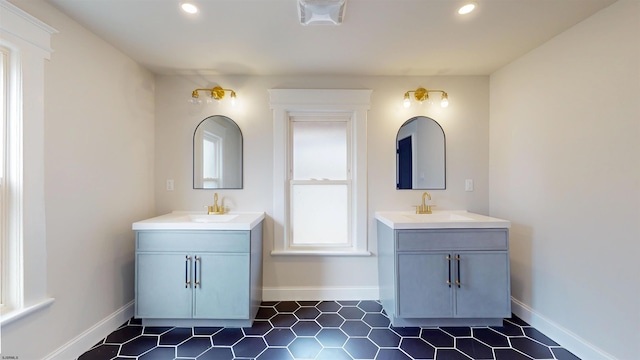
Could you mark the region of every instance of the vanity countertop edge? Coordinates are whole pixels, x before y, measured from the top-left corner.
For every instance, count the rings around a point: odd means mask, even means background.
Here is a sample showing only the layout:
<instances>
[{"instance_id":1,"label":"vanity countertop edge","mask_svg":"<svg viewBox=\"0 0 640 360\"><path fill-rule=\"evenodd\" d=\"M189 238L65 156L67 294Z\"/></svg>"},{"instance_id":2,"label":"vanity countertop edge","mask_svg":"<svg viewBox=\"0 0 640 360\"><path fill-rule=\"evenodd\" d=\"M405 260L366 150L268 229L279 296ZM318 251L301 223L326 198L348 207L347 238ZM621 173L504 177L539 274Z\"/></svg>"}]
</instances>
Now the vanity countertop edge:
<instances>
[{"instance_id":1,"label":"vanity countertop edge","mask_svg":"<svg viewBox=\"0 0 640 360\"><path fill-rule=\"evenodd\" d=\"M138 231L143 230L250 230L264 220L265 216L265 212L229 212L222 215L209 215L214 221L216 216L235 215L232 219L226 221L212 222L200 222L191 220L190 215L205 215L202 211L174 211L170 213L132 223L132 230Z\"/></svg>"},{"instance_id":2,"label":"vanity countertop edge","mask_svg":"<svg viewBox=\"0 0 640 360\"><path fill-rule=\"evenodd\" d=\"M431 214L416 214L410 211L379 211L375 212L375 219L392 229L396 230L411 229L453 229L476 228L510 228L511 222L507 220L497 218L474 213L463 210L453 210L451 211L435 211Z\"/></svg>"}]
</instances>

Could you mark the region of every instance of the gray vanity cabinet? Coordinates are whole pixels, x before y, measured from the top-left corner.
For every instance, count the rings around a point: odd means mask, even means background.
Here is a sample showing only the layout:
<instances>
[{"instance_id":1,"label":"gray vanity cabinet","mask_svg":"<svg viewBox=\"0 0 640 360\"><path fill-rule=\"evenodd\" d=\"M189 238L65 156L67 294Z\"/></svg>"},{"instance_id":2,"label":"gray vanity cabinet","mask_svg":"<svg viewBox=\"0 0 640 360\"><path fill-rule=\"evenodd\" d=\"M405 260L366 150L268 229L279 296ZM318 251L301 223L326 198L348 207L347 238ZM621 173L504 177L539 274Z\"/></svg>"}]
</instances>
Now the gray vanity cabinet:
<instances>
[{"instance_id":1,"label":"gray vanity cabinet","mask_svg":"<svg viewBox=\"0 0 640 360\"><path fill-rule=\"evenodd\" d=\"M192 304L193 291L187 287L186 282L187 261L185 254L169 253L164 254L139 252L136 255L136 289L135 317L144 319L149 318L178 319L192 317ZM176 284L181 284L184 290L176 291Z\"/></svg>"},{"instance_id":2,"label":"gray vanity cabinet","mask_svg":"<svg viewBox=\"0 0 640 360\"><path fill-rule=\"evenodd\" d=\"M501 325L503 318L511 316L508 240L508 229L442 229L394 230L378 221L379 277L381 301L394 326Z\"/></svg>"},{"instance_id":3,"label":"gray vanity cabinet","mask_svg":"<svg viewBox=\"0 0 640 360\"><path fill-rule=\"evenodd\" d=\"M501 319L511 317L511 310L509 264L509 254L505 251L484 252L480 251L455 252L455 256L460 259L454 262L455 269L453 273L459 273L460 285L452 284L455 294L455 316L459 318L499 318L502 325Z\"/></svg>"},{"instance_id":4,"label":"gray vanity cabinet","mask_svg":"<svg viewBox=\"0 0 640 360\"><path fill-rule=\"evenodd\" d=\"M135 317L142 319L144 325L159 326L216 326L239 327L250 326L261 302L262 282L262 223L248 231L160 230L136 231L135 294Z\"/></svg>"},{"instance_id":5,"label":"gray vanity cabinet","mask_svg":"<svg viewBox=\"0 0 640 360\"><path fill-rule=\"evenodd\" d=\"M398 296L397 312L399 317L410 318L444 318L453 317L453 293L448 286L442 286L443 281L448 278L448 263L446 259L449 253L438 253L412 254L398 254L397 275ZM428 306L425 306L425 299L428 299Z\"/></svg>"},{"instance_id":6,"label":"gray vanity cabinet","mask_svg":"<svg viewBox=\"0 0 640 360\"><path fill-rule=\"evenodd\" d=\"M194 286L193 317L203 319L250 319L250 296L249 292L250 272L250 263L249 254L241 254L211 253L198 256L201 262L199 271L203 273L198 279L199 284ZM209 276L205 278L205 274Z\"/></svg>"}]
</instances>

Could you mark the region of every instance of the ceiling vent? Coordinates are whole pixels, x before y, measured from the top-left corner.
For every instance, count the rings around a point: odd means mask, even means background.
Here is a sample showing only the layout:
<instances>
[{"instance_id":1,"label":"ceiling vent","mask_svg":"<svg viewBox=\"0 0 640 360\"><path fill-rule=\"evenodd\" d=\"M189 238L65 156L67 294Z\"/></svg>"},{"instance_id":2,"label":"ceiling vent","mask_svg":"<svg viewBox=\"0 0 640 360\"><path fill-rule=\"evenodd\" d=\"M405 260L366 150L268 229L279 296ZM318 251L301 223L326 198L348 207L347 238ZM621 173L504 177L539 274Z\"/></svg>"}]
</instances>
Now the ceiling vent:
<instances>
[{"instance_id":1,"label":"ceiling vent","mask_svg":"<svg viewBox=\"0 0 640 360\"><path fill-rule=\"evenodd\" d=\"M303 25L338 25L342 23L346 4L346 0L298 0L298 10L300 22Z\"/></svg>"}]
</instances>

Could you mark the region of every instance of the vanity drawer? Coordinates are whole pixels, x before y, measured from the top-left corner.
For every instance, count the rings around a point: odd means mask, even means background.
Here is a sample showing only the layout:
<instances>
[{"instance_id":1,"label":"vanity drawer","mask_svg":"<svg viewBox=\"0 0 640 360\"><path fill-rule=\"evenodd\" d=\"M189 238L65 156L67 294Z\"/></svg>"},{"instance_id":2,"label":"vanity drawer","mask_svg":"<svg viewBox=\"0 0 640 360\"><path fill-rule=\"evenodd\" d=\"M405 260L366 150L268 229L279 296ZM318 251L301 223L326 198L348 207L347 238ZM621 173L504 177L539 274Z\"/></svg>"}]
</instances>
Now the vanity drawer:
<instances>
[{"instance_id":1,"label":"vanity drawer","mask_svg":"<svg viewBox=\"0 0 640 360\"><path fill-rule=\"evenodd\" d=\"M398 251L419 251L446 250L444 251L457 250L508 250L508 229L438 229L436 230L396 230L397 248Z\"/></svg>"},{"instance_id":2,"label":"vanity drawer","mask_svg":"<svg viewBox=\"0 0 640 360\"><path fill-rule=\"evenodd\" d=\"M136 234L136 251L172 252L179 251L196 252L203 251L244 253L250 251L250 231L171 231L164 230L160 231L138 231Z\"/></svg>"}]
</instances>

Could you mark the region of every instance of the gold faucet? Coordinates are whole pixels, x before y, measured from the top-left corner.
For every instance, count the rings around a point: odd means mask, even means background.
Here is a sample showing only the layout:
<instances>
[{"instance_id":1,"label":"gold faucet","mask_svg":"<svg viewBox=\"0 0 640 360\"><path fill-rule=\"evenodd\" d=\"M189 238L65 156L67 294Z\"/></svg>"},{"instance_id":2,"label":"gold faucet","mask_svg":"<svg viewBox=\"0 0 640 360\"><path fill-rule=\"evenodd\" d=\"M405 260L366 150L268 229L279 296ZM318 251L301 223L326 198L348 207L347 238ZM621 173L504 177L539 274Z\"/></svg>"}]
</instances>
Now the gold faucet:
<instances>
[{"instance_id":1,"label":"gold faucet","mask_svg":"<svg viewBox=\"0 0 640 360\"><path fill-rule=\"evenodd\" d=\"M431 200L431 196L429 192L424 192L422 196L422 204L417 206L416 207L416 214L432 214L432 205L426 205L425 200L425 196L429 200Z\"/></svg>"},{"instance_id":2,"label":"gold faucet","mask_svg":"<svg viewBox=\"0 0 640 360\"><path fill-rule=\"evenodd\" d=\"M224 214L224 206L222 205L218 205L218 195L216 192L214 195L214 205L210 206L208 206L208 215L215 215Z\"/></svg>"}]
</instances>

